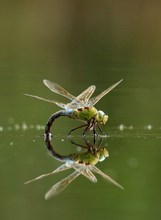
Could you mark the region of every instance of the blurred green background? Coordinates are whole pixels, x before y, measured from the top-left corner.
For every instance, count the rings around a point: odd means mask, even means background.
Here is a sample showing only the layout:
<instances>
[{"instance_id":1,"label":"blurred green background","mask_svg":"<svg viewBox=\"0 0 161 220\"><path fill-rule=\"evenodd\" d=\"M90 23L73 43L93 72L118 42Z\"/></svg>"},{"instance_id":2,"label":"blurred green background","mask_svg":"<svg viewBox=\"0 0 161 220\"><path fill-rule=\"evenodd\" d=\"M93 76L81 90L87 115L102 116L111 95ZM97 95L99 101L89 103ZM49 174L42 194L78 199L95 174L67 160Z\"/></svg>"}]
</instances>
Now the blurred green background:
<instances>
[{"instance_id":1,"label":"blurred green background","mask_svg":"<svg viewBox=\"0 0 161 220\"><path fill-rule=\"evenodd\" d=\"M1 219L42 219L46 218L67 219L100 219L104 218L117 219L160 219L161 215L160 205L161 179L159 171L161 154L160 143L160 133L161 91L160 87L161 73L161 1L129 1L125 0L119 1L36 1L1 1L0 14L0 91L1 107L0 136L1 140L0 149L1 186L0 211ZM98 166L104 171L109 174L124 186L125 190L121 191L113 186L106 184L100 177L97 184L92 184L81 176L63 193L58 197L46 202L43 197L49 187L67 174L56 175L45 180L27 186L23 186L24 182L44 172L52 171L60 164L47 156L42 136L43 132L42 125L44 125L51 114L60 108L54 105L25 97L23 93L29 93L56 100L66 102L63 98L51 93L42 83L44 78L57 82L73 94L77 95L92 84L97 86L96 94L123 78L124 80L118 87L99 102L96 107L106 112L109 116L109 123L102 129L110 136L103 143L108 146L110 158ZM68 148L71 153L74 149L65 137L68 131L79 123L66 118L62 118L55 123L55 134L59 135L55 142L55 146L63 153Z\"/></svg>"}]
</instances>

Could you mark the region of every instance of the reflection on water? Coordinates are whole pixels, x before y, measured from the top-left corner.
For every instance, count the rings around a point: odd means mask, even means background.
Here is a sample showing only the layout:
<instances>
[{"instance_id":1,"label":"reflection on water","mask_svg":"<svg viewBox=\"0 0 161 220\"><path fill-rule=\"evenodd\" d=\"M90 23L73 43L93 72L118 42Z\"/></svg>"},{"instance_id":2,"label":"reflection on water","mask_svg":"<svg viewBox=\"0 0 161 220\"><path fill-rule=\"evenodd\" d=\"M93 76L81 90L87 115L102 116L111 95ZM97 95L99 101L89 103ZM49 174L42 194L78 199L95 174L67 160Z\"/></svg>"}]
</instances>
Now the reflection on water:
<instances>
[{"instance_id":1,"label":"reflection on water","mask_svg":"<svg viewBox=\"0 0 161 220\"><path fill-rule=\"evenodd\" d=\"M161 96L161 89L160 85L161 79L161 15L160 10L161 2L149 1L116 1L109 1L93 4L87 1L74 1L70 4L60 1L25 1L21 4L17 1L12 4L5 0L1 5L1 34L0 38L1 46L0 55L1 59L0 70L1 85L0 90L1 104L0 113L1 117L0 126L0 166L1 176L0 187L1 191L0 204L1 208L0 219L8 220L13 219L33 220L37 219L41 220L54 218L59 219L86 219L90 220L103 219L122 220L135 219L142 220L153 219L157 220L161 219L161 178L160 174L161 160L161 123L160 119L161 107L159 103ZM104 162L97 165L102 170L124 185L124 191L118 189L101 181L96 184L92 184L85 178L79 178L59 196L47 202L40 195L53 184L64 178L65 172L60 173L36 184L31 184L24 187L24 183L27 179L35 176L40 172L44 173L59 166L59 162L47 156L42 139L43 130L40 126L45 124L47 117L58 110L57 106L31 100L22 95L26 92L58 100L48 90L42 87L40 82L45 78L52 79L62 84L73 94L79 93L90 84L98 85L96 95L117 80L124 78L124 83L98 103L98 108L102 109L110 116L107 125L103 129L109 135L104 142L108 144L108 150L111 156ZM79 122L62 118L55 125L54 150L66 154L73 151L73 145L67 145L65 134ZM14 124L6 124L9 117L15 118ZM64 102L63 98L59 101Z\"/></svg>"},{"instance_id":2,"label":"reflection on water","mask_svg":"<svg viewBox=\"0 0 161 220\"><path fill-rule=\"evenodd\" d=\"M98 162L101 162L105 160L109 155L107 149L101 147L102 140L101 138L97 146L97 139L94 135L93 142L95 143L91 144L89 143L85 137L84 140L86 145L84 146L74 143L76 142L71 141L71 143L76 145L87 150L77 153L70 154L66 156L63 156L57 153L56 153L51 144L51 141L48 135L46 139L45 137L45 142L48 150L52 156L53 157L57 160L65 163L57 168L57 169L50 173L44 174L26 182L24 183L26 184L30 183L34 181L39 180L50 175L57 173L73 168L76 171L71 174L65 178L54 185L52 187L45 195L45 199L49 199L54 196L60 193L75 179L81 174L91 181L92 182L97 182L97 180L93 173L96 173L100 175L105 179L120 188L123 189L123 187L118 183L110 177L95 166Z\"/></svg>"},{"instance_id":3,"label":"reflection on water","mask_svg":"<svg viewBox=\"0 0 161 220\"><path fill-rule=\"evenodd\" d=\"M9 125L0 125L0 132L7 131L17 131L34 130L40 130L44 131L45 127L44 125L38 124L28 124L25 122L21 122L23 123L6 123ZM161 125L160 127L153 126L152 124L147 124L140 127L138 127L131 125L119 124L121 125L119 125L115 127L110 127L110 129L114 129L120 131L133 131L137 130L148 131L159 130L161 129Z\"/></svg>"}]
</instances>

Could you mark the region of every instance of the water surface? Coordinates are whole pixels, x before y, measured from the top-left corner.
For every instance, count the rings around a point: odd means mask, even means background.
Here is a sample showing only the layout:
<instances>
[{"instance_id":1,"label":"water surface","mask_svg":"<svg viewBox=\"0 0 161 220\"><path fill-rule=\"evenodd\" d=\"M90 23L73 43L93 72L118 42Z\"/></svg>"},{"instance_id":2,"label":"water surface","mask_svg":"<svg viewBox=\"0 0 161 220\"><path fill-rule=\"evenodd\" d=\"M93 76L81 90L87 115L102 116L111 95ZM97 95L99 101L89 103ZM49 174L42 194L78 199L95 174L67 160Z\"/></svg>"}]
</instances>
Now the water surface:
<instances>
[{"instance_id":1,"label":"water surface","mask_svg":"<svg viewBox=\"0 0 161 220\"><path fill-rule=\"evenodd\" d=\"M1 33L0 40L1 47L0 54L0 98L1 102L0 115L0 167L1 171L0 192L1 219L45 219L49 218L64 219L124 219L137 219L141 220L154 219L160 219L161 215L160 203L161 181L160 171L161 143L161 107L160 103L161 95L160 83L161 79L161 56L160 5L152 2L136 1L132 3L127 1L115 2L106 2L94 4L75 2L72 5L55 1L36 1L32 2L24 1L23 5L17 2L13 5L7 2L2 4L0 16ZM49 156L46 149L43 138L43 128L50 115L59 110L57 106L27 97L22 94L28 93L67 103L68 100L49 91L42 83L42 79L48 79L58 83L75 95L79 94L89 86L93 84L97 86L96 95L123 78L125 80L99 102L96 107L109 115L109 122L102 128L107 135L102 144L108 149L110 156L104 162L97 165L102 171L108 174L125 187L124 191L107 183L99 176L97 185L92 183L82 176L78 178L60 195L48 201L44 201L44 194L55 183L68 175L72 171L67 171L25 186L24 182L37 176L56 169L61 164ZM75 149L66 136L70 129L78 126L80 122L65 118L61 118L55 122L53 129L54 146L61 154L72 153ZM81 143L80 130L72 135L77 141Z\"/></svg>"}]
</instances>

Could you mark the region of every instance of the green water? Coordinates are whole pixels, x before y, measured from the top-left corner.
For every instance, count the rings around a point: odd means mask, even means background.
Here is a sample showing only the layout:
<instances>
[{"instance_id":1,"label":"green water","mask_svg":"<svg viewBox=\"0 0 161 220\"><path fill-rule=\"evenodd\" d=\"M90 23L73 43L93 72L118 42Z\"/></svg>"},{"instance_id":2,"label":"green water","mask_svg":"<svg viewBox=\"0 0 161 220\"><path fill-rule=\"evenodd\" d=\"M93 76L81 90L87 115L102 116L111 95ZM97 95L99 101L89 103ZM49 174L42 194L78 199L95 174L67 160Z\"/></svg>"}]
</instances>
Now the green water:
<instances>
[{"instance_id":1,"label":"green water","mask_svg":"<svg viewBox=\"0 0 161 220\"><path fill-rule=\"evenodd\" d=\"M0 115L0 169L1 173L0 190L0 219L8 220L13 219L45 219L49 218L60 219L122 219L135 220L160 219L161 215L160 205L161 201L160 193L161 189L160 163L161 151L161 124L160 120L161 80L161 32L160 5L147 1L130 2L124 1L116 3L110 1L92 4L88 2L61 3L57 1L39 1L29 2L25 1L13 4L6 2L1 6L0 21L1 28L0 45L0 98L1 102ZM97 184L92 183L82 176L78 177L63 193L49 201L45 201L44 196L47 190L54 184L73 171L68 171L54 175L45 179L25 186L24 182L37 176L56 169L61 164L49 156L43 139L43 127L51 114L59 110L57 106L27 97L22 94L27 93L65 102L69 101L49 91L42 83L42 79L48 79L58 83L74 95L78 95L89 86L93 84L97 86L96 95L122 78L125 80L116 88L96 104L95 108L103 110L109 117L109 122L101 128L107 134L107 138L103 140L103 146L107 147L110 157L96 166L123 185L124 191L106 182L99 175ZM55 123L52 131L54 135L53 139L54 147L60 154L73 153L76 149L70 142L66 136L69 130L81 124L80 122L65 118L60 118ZM72 134L73 138L82 143L80 130Z\"/></svg>"}]
</instances>

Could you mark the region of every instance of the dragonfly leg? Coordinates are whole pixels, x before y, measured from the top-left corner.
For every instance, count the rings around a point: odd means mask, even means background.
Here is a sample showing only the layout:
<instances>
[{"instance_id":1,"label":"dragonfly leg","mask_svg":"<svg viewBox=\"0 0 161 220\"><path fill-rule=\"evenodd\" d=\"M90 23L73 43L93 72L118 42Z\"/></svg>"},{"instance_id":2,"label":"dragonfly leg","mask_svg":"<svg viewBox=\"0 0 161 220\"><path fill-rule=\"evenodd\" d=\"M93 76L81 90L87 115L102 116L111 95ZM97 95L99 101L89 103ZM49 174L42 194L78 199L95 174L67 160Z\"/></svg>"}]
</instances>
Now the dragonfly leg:
<instances>
[{"instance_id":1,"label":"dragonfly leg","mask_svg":"<svg viewBox=\"0 0 161 220\"><path fill-rule=\"evenodd\" d=\"M84 148L88 149L89 148L87 144L87 146L84 146L80 144L76 143L72 140L70 140L71 143L82 148Z\"/></svg>"},{"instance_id":2,"label":"dragonfly leg","mask_svg":"<svg viewBox=\"0 0 161 220\"><path fill-rule=\"evenodd\" d=\"M80 128L87 126L87 124L84 124L71 130L68 134L68 136L74 131Z\"/></svg>"},{"instance_id":3,"label":"dragonfly leg","mask_svg":"<svg viewBox=\"0 0 161 220\"><path fill-rule=\"evenodd\" d=\"M82 136L86 136L84 135L93 127L93 123L89 122L90 123L86 124L87 127L85 129L82 134Z\"/></svg>"},{"instance_id":4,"label":"dragonfly leg","mask_svg":"<svg viewBox=\"0 0 161 220\"><path fill-rule=\"evenodd\" d=\"M70 142L73 144L82 148L89 149L91 151L93 151L93 145L89 144L91 143L86 139L86 136L83 136L82 138L84 141L86 145L87 146L85 146L81 144L79 144L70 139Z\"/></svg>"},{"instance_id":5,"label":"dragonfly leg","mask_svg":"<svg viewBox=\"0 0 161 220\"><path fill-rule=\"evenodd\" d=\"M98 149L101 147L103 140L101 137L100 140L98 144Z\"/></svg>"},{"instance_id":6,"label":"dragonfly leg","mask_svg":"<svg viewBox=\"0 0 161 220\"><path fill-rule=\"evenodd\" d=\"M94 137L97 136L98 136L98 132L96 130L96 123L97 122L93 121L93 133Z\"/></svg>"},{"instance_id":7,"label":"dragonfly leg","mask_svg":"<svg viewBox=\"0 0 161 220\"><path fill-rule=\"evenodd\" d=\"M98 123L98 128L101 134L105 136L106 135L102 130L99 124Z\"/></svg>"}]
</instances>

